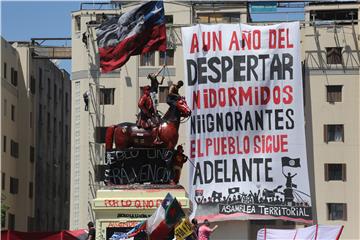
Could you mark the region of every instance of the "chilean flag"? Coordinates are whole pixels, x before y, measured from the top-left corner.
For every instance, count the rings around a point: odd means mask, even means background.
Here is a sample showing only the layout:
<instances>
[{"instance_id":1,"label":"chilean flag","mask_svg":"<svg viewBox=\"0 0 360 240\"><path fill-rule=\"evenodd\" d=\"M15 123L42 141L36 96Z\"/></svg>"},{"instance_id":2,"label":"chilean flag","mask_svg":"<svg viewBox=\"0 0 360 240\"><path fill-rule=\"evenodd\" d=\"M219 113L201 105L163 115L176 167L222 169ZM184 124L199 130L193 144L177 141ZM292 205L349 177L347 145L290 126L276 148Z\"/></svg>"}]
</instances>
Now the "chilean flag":
<instances>
[{"instance_id":1,"label":"chilean flag","mask_svg":"<svg viewBox=\"0 0 360 240\"><path fill-rule=\"evenodd\" d=\"M130 11L125 13L118 17L113 17L96 28L97 43L99 48L100 62L101 71L104 73L109 72L115 69L119 68L127 62L130 56L142 54L158 50L161 51L166 51L166 32L164 10L163 1L149 1Z\"/></svg>"},{"instance_id":2,"label":"chilean flag","mask_svg":"<svg viewBox=\"0 0 360 240\"><path fill-rule=\"evenodd\" d=\"M179 203L176 198L174 198L168 193L161 205L151 217L147 219L147 232L149 236L149 240L166 240L173 235L174 227L185 215Z\"/></svg>"}]
</instances>

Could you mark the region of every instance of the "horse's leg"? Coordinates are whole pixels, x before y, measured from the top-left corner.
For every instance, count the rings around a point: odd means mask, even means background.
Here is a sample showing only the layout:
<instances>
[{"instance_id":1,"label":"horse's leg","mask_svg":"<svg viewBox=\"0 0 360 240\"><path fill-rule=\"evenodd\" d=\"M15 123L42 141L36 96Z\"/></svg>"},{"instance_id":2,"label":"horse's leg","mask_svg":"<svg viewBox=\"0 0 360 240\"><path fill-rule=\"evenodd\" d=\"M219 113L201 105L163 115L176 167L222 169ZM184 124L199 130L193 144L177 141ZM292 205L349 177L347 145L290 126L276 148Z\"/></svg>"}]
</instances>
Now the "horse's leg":
<instances>
[{"instance_id":1,"label":"horse's leg","mask_svg":"<svg viewBox=\"0 0 360 240\"><path fill-rule=\"evenodd\" d=\"M107 150L111 150L113 147L113 140L114 134L116 127L116 125L115 125L108 127L106 131L105 140L106 151Z\"/></svg>"}]
</instances>

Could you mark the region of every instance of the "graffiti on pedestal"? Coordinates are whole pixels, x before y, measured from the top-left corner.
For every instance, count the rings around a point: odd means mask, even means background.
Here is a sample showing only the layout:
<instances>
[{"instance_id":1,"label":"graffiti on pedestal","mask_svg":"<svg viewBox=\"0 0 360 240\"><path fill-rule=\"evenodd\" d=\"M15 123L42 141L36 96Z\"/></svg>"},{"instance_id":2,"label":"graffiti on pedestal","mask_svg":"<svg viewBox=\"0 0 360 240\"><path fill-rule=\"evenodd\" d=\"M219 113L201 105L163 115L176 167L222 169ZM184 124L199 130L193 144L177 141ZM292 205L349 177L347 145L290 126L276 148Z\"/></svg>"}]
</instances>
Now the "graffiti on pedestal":
<instances>
[{"instance_id":1,"label":"graffiti on pedestal","mask_svg":"<svg viewBox=\"0 0 360 240\"><path fill-rule=\"evenodd\" d=\"M166 149L157 149L135 149L121 150L107 151L106 156L106 162L107 168L105 171L105 183L109 185L118 185L138 183L169 183L173 177L171 165L174 151Z\"/></svg>"}]
</instances>

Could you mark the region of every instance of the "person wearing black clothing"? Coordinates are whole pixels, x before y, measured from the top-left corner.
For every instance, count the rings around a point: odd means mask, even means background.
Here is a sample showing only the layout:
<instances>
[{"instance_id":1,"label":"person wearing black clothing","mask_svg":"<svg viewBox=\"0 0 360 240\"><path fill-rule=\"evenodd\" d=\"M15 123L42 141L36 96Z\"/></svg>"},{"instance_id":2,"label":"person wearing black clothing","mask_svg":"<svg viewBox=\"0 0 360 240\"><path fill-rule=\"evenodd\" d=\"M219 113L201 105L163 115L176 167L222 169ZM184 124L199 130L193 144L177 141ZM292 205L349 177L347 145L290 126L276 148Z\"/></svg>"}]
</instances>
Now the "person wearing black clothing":
<instances>
[{"instance_id":1,"label":"person wearing black clothing","mask_svg":"<svg viewBox=\"0 0 360 240\"><path fill-rule=\"evenodd\" d=\"M83 97L85 105L85 109L83 110L88 111L89 101L89 95L90 95L89 91L86 91L83 95Z\"/></svg>"},{"instance_id":2,"label":"person wearing black clothing","mask_svg":"<svg viewBox=\"0 0 360 240\"><path fill-rule=\"evenodd\" d=\"M195 230L193 230L196 234L196 239L198 236L199 227L198 222L196 218L193 218L191 222L192 222L193 226L193 229Z\"/></svg>"},{"instance_id":3,"label":"person wearing black clothing","mask_svg":"<svg viewBox=\"0 0 360 240\"><path fill-rule=\"evenodd\" d=\"M151 82L150 91L150 95L153 102L153 105L155 109L155 113L157 111L157 107L158 103L157 96L159 85L162 85L165 78L163 75L162 78L160 82L157 80L157 77L165 66L164 64L161 69L155 74L152 74L154 73L148 75L148 78Z\"/></svg>"},{"instance_id":4,"label":"person wearing black clothing","mask_svg":"<svg viewBox=\"0 0 360 240\"><path fill-rule=\"evenodd\" d=\"M87 240L95 240L96 233L95 228L93 222L89 222L87 225L88 227L88 235Z\"/></svg>"}]
</instances>

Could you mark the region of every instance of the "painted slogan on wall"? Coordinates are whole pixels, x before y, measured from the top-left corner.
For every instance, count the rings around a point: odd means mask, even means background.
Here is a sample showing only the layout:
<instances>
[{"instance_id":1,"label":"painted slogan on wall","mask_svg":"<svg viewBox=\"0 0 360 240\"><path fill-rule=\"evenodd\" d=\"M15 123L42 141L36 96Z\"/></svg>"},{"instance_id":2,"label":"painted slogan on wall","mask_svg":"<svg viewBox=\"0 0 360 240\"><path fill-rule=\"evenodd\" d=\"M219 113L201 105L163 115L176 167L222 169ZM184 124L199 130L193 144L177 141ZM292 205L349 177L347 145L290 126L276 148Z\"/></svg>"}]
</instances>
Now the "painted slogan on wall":
<instances>
[{"instance_id":1,"label":"painted slogan on wall","mask_svg":"<svg viewBox=\"0 0 360 240\"><path fill-rule=\"evenodd\" d=\"M253 219L276 218L306 222L311 222L312 218L305 140L302 79L300 60L299 23L286 23L268 26L252 26L241 24L199 25L182 28L182 36L185 70L185 82L187 86L187 98L190 102L193 113L189 122L190 142L190 159L194 162L194 166L190 165L190 195L195 204L193 214L200 219L208 218L214 220L237 219Z\"/></svg>"}]
</instances>

